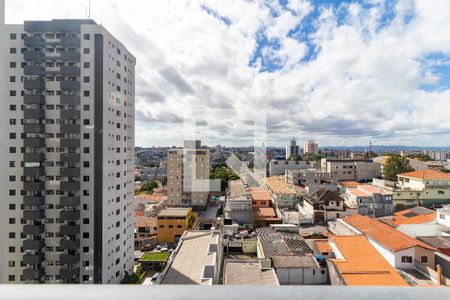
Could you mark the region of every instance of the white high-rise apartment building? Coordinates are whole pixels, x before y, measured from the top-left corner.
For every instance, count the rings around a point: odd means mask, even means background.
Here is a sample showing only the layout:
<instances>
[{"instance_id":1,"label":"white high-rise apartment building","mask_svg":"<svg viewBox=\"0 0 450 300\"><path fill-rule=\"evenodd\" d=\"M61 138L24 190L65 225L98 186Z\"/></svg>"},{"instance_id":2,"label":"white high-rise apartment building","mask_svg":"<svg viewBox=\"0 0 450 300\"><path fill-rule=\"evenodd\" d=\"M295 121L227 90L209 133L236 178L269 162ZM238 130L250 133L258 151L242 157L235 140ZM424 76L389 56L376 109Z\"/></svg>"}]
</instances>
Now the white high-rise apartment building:
<instances>
[{"instance_id":1,"label":"white high-rise apartment building","mask_svg":"<svg viewBox=\"0 0 450 300\"><path fill-rule=\"evenodd\" d=\"M209 150L201 148L201 141L184 141L184 148L172 149L168 150L167 167L167 186L168 194L167 205L173 206L206 207L209 193L208 186L205 185L209 179L210 173L210 161Z\"/></svg>"},{"instance_id":2,"label":"white high-rise apartment building","mask_svg":"<svg viewBox=\"0 0 450 300\"><path fill-rule=\"evenodd\" d=\"M307 144L306 142L304 145L304 153L307 154L313 154L317 155L319 152L319 147L317 143L316 144L314 140L309 140Z\"/></svg>"},{"instance_id":3,"label":"white high-rise apartment building","mask_svg":"<svg viewBox=\"0 0 450 300\"><path fill-rule=\"evenodd\" d=\"M0 123L0 151L4 156L0 161L0 281L4 283L119 283L127 272L131 273L133 268L133 243L134 217L132 203L134 195L133 190L135 59L124 46L104 28L91 20L28 21L19 25L5 25L4 12L4 0L1 0L1 26Z\"/></svg>"}]
</instances>

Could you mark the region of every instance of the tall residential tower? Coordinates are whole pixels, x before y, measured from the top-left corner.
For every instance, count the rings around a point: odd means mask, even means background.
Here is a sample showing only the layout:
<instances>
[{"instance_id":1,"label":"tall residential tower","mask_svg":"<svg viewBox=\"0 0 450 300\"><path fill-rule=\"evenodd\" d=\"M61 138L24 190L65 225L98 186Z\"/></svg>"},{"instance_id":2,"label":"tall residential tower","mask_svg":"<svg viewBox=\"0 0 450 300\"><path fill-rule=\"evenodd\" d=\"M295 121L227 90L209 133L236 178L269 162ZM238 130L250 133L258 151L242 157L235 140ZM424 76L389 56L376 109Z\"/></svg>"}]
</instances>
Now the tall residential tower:
<instances>
[{"instance_id":1,"label":"tall residential tower","mask_svg":"<svg viewBox=\"0 0 450 300\"><path fill-rule=\"evenodd\" d=\"M293 156L298 156L300 153L299 147L300 146L296 145L296 141L295 138L293 138L286 147L286 159L289 159Z\"/></svg>"},{"instance_id":2,"label":"tall residential tower","mask_svg":"<svg viewBox=\"0 0 450 300\"><path fill-rule=\"evenodd\" d=\"M1 35L2 51L1 58L0 151L5 157L0 160L0 229L1 281L5 283L119 283L126 271L131 273L133 266L133 190L135 59L119 41L100 25L91 20L70 20L28 21L19 25L5 25L2 13ZM4 14L4 0L0 4Z\"/></svg>"}]
</instances>

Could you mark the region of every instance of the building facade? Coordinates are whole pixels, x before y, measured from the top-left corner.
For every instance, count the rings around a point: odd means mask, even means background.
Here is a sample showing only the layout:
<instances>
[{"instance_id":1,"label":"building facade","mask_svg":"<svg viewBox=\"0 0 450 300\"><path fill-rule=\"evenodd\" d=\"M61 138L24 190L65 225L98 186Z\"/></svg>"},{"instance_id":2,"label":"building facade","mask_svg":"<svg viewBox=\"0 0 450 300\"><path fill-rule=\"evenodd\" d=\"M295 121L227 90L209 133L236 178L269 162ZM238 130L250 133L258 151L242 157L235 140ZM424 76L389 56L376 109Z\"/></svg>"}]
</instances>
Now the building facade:
<instances>
[{"instance_id":1,"label":"building facade","mask_svg":"<svg viewBox=\"0 0 450 300\"><path fill-rule=\"evenodd\" d=\"M158 214L157 219L157 243L173 243L178 241L184 232L188 229L194 228L196 221L197 217L191 208L168 208L163 210Z\"/></svg>"},{"instance_id":2,"label":"building facade","mask_svg":"<svg viewBox=\"0 0 450 300\"><path fill-rule=\"evenodd\" d=\"M127 272L132 272L134 215L132 207L133 189L135 59L122 44L100 25L91 20L69 20L29 21L19 25L5 25L2 11L1 40L4 48L2 61L0 114L3 125L0 131L0 149L5 155L0 164L0 184L2 196L0 225L3 229L0 236L2 258L1 281L7 283L37 282L42 283L119 283ZM0 7L4 10L4 0Z\"/></svg>"},{"instance_id":3,"label":"building facade","mask_svg":"<svg viewBox=\"0 0 450 300\"><path fill-rule=\"evenodd\" d=\"M311 154L318 155L319 151L319 147L317 143L316 144L314 140L309 140L308 142L304 144L304 153L307 154Z\"/></svg>"},{"instance_id":4,"label":"building facade","mask_svg":"<svg viewBox=\"0 0 450 300\"><path fill-rule=\"evenodd\" d=\"M167 185L168 197L167 204L170 206L180 206L205 207L207 203L209 192L210 161L209 150L201 147L201 141L184 141L184 148L168 150L167 167Z\"/></svg>"},{"instance_id":5,"label":"building facade","mask_svg":"<svg viewBox=\"0 0 450 300\"><path fill-rule=\"evenodd\" d=\"M325 158L321 160L321 169L323 172L330 173L330 178L333 182L350 181L356 180L357 181L366 181L381 177L381 163L374 163L372 159L349 159L329 158Z\"/></svg>"},{"instance_id":6,"label":"building facade","mask_svg":"<svg viewBox=\"0 0 450 300\"><path fill-rule=\"evenodd\" d=\"M286 147L286 158L288 161L291 157L300 155L300 151L299 147L296 143L296 142L295 138L293 138Z\"/></svg>"}]
</instances>

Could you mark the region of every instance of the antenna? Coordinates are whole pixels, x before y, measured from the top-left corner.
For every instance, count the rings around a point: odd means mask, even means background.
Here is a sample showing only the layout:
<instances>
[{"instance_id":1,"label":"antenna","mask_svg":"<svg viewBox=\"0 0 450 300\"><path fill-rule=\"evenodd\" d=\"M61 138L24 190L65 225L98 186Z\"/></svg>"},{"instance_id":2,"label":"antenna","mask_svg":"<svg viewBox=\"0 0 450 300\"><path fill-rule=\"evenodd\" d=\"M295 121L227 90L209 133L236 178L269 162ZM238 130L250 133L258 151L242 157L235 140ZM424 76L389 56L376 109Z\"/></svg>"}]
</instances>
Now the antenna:
<instances>
[{"instance_id":1,"label":"antenna","mask_svg":"<svg viewBox=\"0 0 450 300\"><path fill-rule=\"evenodd\" d=\"M88 13L88 19L91 19L91 0L89 0L89 4L88 8L89 6Z\"/></svg>"}]
</instances>

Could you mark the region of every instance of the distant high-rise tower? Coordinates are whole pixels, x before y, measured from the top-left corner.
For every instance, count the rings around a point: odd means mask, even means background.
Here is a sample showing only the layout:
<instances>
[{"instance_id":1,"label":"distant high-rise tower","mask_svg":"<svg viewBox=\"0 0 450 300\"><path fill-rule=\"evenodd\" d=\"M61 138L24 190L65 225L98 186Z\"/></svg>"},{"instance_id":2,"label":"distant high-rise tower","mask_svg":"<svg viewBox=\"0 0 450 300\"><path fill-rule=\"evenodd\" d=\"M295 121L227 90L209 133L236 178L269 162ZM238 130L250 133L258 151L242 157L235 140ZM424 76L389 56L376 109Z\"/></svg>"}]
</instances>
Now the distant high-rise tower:
<instances>
[{"instance_id":1,"label":"distant high-rise tower","mask_svg":"<svg viewBox=\"0 0 450 300\"><path fill-rule=\"evenodd\" d=\"M206 207L209 191L202 183L205 180L209 180L210 172L210 161L209 150L201 147L201 141L184 141L184 147L177 149L169 149L167 161L167 186L168 194L167 205L172 206Z\"/></svg>"},{"instance_id":2,"label":"distant high-rise tower","mask_svg":"<svg viewBox=\"0 0 450 300\"><path fill-rule=\"evenodd\" d=\"M0 114L2 125L0 131L0 151L5 155L0 163L0 233L1 281L5 283L120 283L126 272L133 273L134 230L133 189L135 62L133 55L103 27L90 20L53 20L49 21L28 21L20 25L1 25L2 61Z\"/></svg>"},{"instance_id":3,"label":"distant high-rise tower","mask_svg":"<svg viewBox=\"0 0 450 300\"><path fill-rule=\"evenodd\" d=\"M299 148L300 147L296 145L296 141L295 138L293 138L286 147L286 159L289 159L293 156L301 154L300 153Z\"/></svg>"},{"instance_id":4,"label":"distant high-rise tower","mask_svg":"<svg viewBox=\"0 0 450 300\"><path fill-rule=\"evenodd\" d=\"M306 142L304 145L304 153L307 154L313 154L317 155L319 152L319 147L317 143L316 144L314 140L309 140L307 144Z\"/></svg>"}]
</instances>

